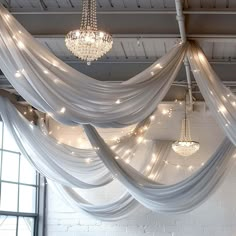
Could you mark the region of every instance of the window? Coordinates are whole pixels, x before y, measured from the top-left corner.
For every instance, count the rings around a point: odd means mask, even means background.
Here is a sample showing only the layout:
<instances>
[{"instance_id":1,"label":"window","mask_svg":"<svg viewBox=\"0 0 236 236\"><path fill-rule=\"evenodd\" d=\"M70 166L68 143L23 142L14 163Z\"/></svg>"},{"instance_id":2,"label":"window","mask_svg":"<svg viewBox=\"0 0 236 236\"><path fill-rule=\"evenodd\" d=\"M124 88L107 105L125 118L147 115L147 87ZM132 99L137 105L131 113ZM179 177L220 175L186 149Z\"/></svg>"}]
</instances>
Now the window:
<instances>
[{"instance_id":1,"label":"window","mask_svg":"<svg viewBox=\"0 0 236 236\"><path fill-rule=\"evenodd\" d=\"M34 236L38 235L39 211L39 206L40 188L42 179L38 173L34 170L24 156L20 152L17 145L4 125L0 120L0 235L9 236Z\"/></svg>"}]
</instances>

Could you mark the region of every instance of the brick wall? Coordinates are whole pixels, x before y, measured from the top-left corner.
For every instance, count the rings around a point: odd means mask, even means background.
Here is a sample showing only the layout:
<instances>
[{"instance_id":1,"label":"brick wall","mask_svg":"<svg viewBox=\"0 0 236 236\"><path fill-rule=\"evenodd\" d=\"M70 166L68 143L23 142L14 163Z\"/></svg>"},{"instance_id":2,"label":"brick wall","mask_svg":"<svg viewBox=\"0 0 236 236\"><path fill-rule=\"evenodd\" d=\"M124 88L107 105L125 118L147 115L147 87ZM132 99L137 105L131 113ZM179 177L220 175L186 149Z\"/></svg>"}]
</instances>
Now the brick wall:
<instances>
[{"instance_id":1,"label":"brick wall","mask_svg":"<svg viewBox=\"0 0 236 236\"><path fill-rule=\"evenodd\" d=\"M48 192L47 227L47 235L51 236L139 236L143 235L150 236L236 236L236 167L233 167L217 191L202 205L190 213L179 215L161 215L150 211L142 207L136 212L126 219L116 222L102 222L93 218L81 211L76 212L63 202L49 187ZM185 178L210 156L223 137L222 133L215 123L208 116L197 114L196 119L192 119L192 131L201 143L201 148L199 152L196 156L186 159L178 158L172 153L169 158L170 164L164 169L163 174L160 179L163 183L170 183L178 181ZM110 186L99 190L80 191L82 195L92 202L102 202L107 201L121 192L120 187L115 183ZM182 167L177 170L173 164L181 163ZM189 165L193 165L195 169L191 170L187 169ZM163 130L163 134L166 135L167 131ZM168 124L166 130L170 127ZM60 129L60 135L63 131ZM159 128L159 134L162 132Z\"/></svg>"}]
</instances>

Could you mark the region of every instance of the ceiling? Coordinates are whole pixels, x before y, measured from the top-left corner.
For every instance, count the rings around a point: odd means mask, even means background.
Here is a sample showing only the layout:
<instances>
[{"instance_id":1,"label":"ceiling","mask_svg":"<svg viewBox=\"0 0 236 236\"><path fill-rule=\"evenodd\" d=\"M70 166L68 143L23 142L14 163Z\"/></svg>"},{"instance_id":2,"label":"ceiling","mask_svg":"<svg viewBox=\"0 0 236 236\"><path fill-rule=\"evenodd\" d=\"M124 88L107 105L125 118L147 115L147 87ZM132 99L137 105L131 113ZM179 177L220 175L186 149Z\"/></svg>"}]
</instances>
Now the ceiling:
<instances>
[{"instance_id":1,"label":"ceiling","mask_svg":"<svg viewBox=\"0 0 236 236\"><path fill-rule=\"evenodd\" d=\"M100 60L88 66L77 59L67 50L64 44L64 36L68 31L79 28L81 13L81 0L0 0L29 32L47 48L64 61L80 71L93 77L100 80L116 80L121 81L127 79L143 70L158 58L164 55L174 44L180 40L179 26L176 17L175 0L97 0L98 22L98 27L111 33L114 38L114 45L112 50ZM236 74L236 29L235 25L236 17L236 0L185 0L183 3L183 11L185 18L185 26L186 34L188 39L197 40L203 49L216 72L225 83L233 89L236 87L236 80L234 75ZM186 74L183 66L178 76L177 81L167 96L165 100L179 99L183 97L185 89L182 85L186 85ZM0 79L0 87L7 89L11 87L3 75ZM193 83L193 94L198 100L202 99L192 77Z\"/></svg>"}]
</instances>

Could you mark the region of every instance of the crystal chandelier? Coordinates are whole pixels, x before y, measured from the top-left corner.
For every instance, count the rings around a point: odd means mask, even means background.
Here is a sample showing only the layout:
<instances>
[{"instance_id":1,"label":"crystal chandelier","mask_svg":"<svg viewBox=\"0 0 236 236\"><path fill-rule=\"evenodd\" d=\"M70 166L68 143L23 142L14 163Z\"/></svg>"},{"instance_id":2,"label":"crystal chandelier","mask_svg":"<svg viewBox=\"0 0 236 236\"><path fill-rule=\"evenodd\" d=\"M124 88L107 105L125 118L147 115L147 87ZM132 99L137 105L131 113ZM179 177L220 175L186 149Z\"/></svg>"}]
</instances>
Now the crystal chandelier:
<instances>
[{"instance_id":1,"label":"crystal chandelier","mask_svg":"<svg viewBox=\"0 0 236 236\"><path fill-rule=\"evenodd\" d=\"M105 32L101 31L97 29L96 3L96 0L83 0L83 5L82 18L81 25L79 30L70 31L66 36L65 43L68 49L77 57L87 62L89 66L93 60L94 61L101 57L105 54L112 48L113 42L111 35Z\"/></svg>"},{"instance_id":2,"label":"crystal chandelier","mask_svg":"<svg viewBox=\"0 0 236 236\"><path fill-rule=\"evenodd\" d=\"M190 156L197 152L199 150L200 146L200 145L198 142L194 141L192 141L190 131L190 123L188 119L187 120L186 102L185 103L185 117L182 121L182 125L181 130L180 139L173 143L172 145L172 149L178 154L185 157Z\"/></svg>"}]
</instances>

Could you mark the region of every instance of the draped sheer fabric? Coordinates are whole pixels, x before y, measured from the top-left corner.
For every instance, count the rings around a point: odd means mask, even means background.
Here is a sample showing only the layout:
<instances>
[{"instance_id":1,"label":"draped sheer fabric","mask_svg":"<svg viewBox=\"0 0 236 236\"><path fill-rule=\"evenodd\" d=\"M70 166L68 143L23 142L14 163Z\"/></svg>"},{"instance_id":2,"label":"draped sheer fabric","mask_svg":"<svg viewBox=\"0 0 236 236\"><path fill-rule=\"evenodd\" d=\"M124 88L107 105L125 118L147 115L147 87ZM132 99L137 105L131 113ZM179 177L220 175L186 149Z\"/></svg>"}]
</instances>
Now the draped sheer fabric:
<instances>
[{"instance_id":1,"label":"draped sheer fabric","mask_svg":"<svg viewBox=\"0 0 236 236\"><path fill-rule=\"evenodd\" d=\"M225 133L234 145L236 145L236 96L225 86L217 75L213 70L206 57L200 48L197 44L192 42L190 48L188 52L188 56L193 73L194 77L203 96L212 114L218 123L220 127L224 130Z\"/></svg>"},{"instance_id":2,"label":"draped sheer fabric","mask_svg":"<svg viewBox=\"0 0 236 236\"><path fill-rule=\"evenodd\" d=\"M35 168L45 175L45 176L62 184L82 188L92 188L102 186L107 184L113 180L112 176L97 155L94 149L80 149L62 144L58 144L57 140L47 135L47 131L41 120L40 126L43 130L42 132L39 127L35 126L25 119L6 98L0 97L1 117L16 141L21 151ZM120 142L112 147L114 148L121 157L125 157L131 161L133 157L133 152L137 151L139 145L136 140L136 138L133 134L130 136L124 136L120 138ZM137 132L143 126L148 127L150 121L148 119L138 124L133 133ZM130 153L126 153L127 148L133 151ZM150 152L153 150L150 147Z\"/></svg>"},{"instance_id":3,"label":"draped sheer fabric","mask_svg":"<svg viewBox=\"0 0 236 236\"><path fill-rule=\"evenodd\" d=\"M126 215L138 205L137 201L153 211L169 213L177 213L190 211L207 199L221 181L230 165L230 159L236 150L232 144L236 145L236 97L225 87L212 69L205 56L195 43L178 44L164 56L144 71L125 82L120 83L98 81L78 72L61 61L37 42L9 13L4 7L0 5L0 55L0 68L13 86L26 101L39 110L47 113L60 122L69 125L82 124L92 146L97 148L93 150L76 149L65 145L57 145L54 139L47 136L37 127L26 121L6 99L0 98L1 114L3 120L15 139L21 151L36 168L47 177L57 182L55 186L67 199L71 199L74 205L79 207L98 218L116 220ZM102 127L122 127L141 122L138 126L143 125L142 121L152 113L168 91L180 68L186 51L196 80L205 100L214 116L228 137L222 143L206 164L190 177L176 184L166 185L156 182L164 162L156 162L151 169L154 174L143 173L124 162L125 150L131 148L134 152L137 148L134 138L125 139L112 149L108 146L92 125ZM113 177L117 178L126 188L127 192L111 203L99 206L90 203L74 192L71 187L77 187L85 189L100 187L106 185L112 181ZM170 144L158 142L162 147L159 153L160 159L166 158ZM151 157L150 149L146 153L148 161ZM84 161L87 157L90 161L89 165Z\"/></svg>"},{"instance_id":4,"label":"draped sheer fabric","mask_svg":"<svg viewBox=\"0 0 236 236\"><path fill-rule=\"evenodd\" d=\"M150 209L157 212L172 213L181 213L190 211L207 199L220 182L230 164L231 157L234 153L235 149L229 139L225 139L205 165L194 174L183 181L172 185L164 185L147 178L139 172L128 165L125 165L116 161L115 156L118 155L111 150L97 132L95 128L89 125L84 125L85 131L91 143L100 149L96 150L99 156L106 166L111 172L127 189L134 197L138 201L145 206Z\"/></svg>"},{"instance_id":5,"label":"draped sheer fabric","mask_svg":"<svg viewBox=\"0 0 236 236\"><path fill-rule=\"evenodd\" d=\"M125 193L116 200L110 203L102 205L95 205L90 203L83 198L71 188L65 187L56 183L51 182L49 183L53 190L60 195L60 197L64 200L75 210L81 209L92 216L98 219L105 221L117 221L123 219L128 216L141 205L128 193Z\"/></svg>"},{"instance_id":6,"label":"draped sheer fabric","mask_svg":"<svg viewBox=\"0 0 236 236\"><path fill-rule=\"evenodd\" d=\"M60 196L62 200L66 201L74 210L81 209L92 216L101 220L108 221L116 221L128 216L136 209L137 209L140 205L134 198L131 194L126 191L123 195L119 196L118 198L107 204L100 205L96 205L91 203L86 200L77 192L73 189L51 181L49 183L53 190ZM167 141L153 141L151 147L145 153L148 160L146 165L145 163L140 169L140 170L144 175L148 176L155 175L152 173L159 173L153 178L157 179L163 168L165 164L164 164L169 154L171 142ZM147 172L147 166L150 167ZM155 154L155 159L152 158Z\"/></svg>"},{"instance_id":7,"label":"draped sheer fabric","mask_svg":"<svg viewBox=\"0 0 236 236\"><path fill-rule=\"evenodd\" d=\"M137 123L143 120L147 117L154 111L169 89L177 74L182 64L188 44L179 44L152 65L142 72L125 82L120 83L99 81L89 77L75 70L61 61L41 45L26 31L2 5L0 5L0 55L0 68L9 81L21 96L34 107L41 111L46 112L55 119L67 125L84 124L88 123L102 127L121 127Z\"/></svg>"},{"instance_id":8,"label":"draped sheer fabric","mask_svg":"<svg viewBox=\"0 0 236 236\"><path fill-rule=\"evenodd\" d=\"M153 211L171 213L187 212L193 209L209 197L216 188L222 179L230 163L229 161L234 152L234 147L228 139L225 139L206 164L197 172L185 180L173 185L167 185L161 184L155 181L164 162L159 162L150 169L156 175L151 175L147 173L142 174L140 171L125 163L118 154L108 146L92 126L88 125L84 125L84 129L92 145L96 147L97 154L95 158L99 157L111 174L121 182L126 188L130 195L142 204ZM52 142L38 127L34 126L18 113L11 103L3 97L0 101L2 119L14 137L21 151L41 173L48 175L61 184L69 186L62 188L67 198L71 197L74 203L82 207L85 211L93 213L95 208L98 211L97 216L102 217L107 208L111 207L117 214L118 219L121 215L127 213L125 209L132 209L136 205L130 196L126 194L111 204L113 205L95 206L85 201L78 195L77 197L69 187L92 188L108 184L108 182L95 184L85 183L68 171L69 164L71 160L71 165L78 164L77 171L81 168L77 162L81 158L74 156L63 155L59 157L50 154L51 149L56 152L64 151L64 146L54 144L49 148L44 146L44 142L48 143ZM162 148L158 147L159 152L156 160L167 157L170 144L163 142ZM149 152L146 152L147 159L152 157L153 149ZM120 201L124 202L123 214L119 207ZM58 159L63 161L57 163ZM153 179L146 178L152 176ZM112 214L117 215L113 212Z\"/></svg>"}]
</instances>

